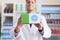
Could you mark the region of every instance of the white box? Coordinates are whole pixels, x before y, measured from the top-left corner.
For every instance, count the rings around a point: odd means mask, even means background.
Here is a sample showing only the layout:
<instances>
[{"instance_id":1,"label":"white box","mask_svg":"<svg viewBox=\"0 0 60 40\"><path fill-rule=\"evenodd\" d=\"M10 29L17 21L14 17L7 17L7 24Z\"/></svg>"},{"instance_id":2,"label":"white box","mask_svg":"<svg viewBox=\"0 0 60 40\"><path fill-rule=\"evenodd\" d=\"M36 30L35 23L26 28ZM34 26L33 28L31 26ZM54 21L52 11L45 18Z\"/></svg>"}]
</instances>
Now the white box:
<instances>
[{"instance_id":1,"label":"white box","mask_svg":"<svg viewBox=\"0 0 60 40\"><path fill-rule=\"evenodd\" d=\"M40 23L40 14L29 14L29 23Z\"/></svg>"}]
</instances>

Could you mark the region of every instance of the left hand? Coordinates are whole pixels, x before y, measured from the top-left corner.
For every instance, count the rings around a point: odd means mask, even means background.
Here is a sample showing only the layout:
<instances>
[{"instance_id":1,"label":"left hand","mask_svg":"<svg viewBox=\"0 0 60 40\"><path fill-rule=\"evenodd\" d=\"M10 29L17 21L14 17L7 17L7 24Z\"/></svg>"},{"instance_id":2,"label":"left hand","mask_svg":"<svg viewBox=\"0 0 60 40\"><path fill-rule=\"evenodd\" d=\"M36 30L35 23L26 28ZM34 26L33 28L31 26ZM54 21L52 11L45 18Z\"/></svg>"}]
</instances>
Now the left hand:
<instances>
[{"instance_id":1,"label":"left hand","mask_svg":"<svg viewBox=\"0 0 60 40\"><path fill-rule=\"evenodd\" d=\"M37 24L33 24L40 30L42 29L42 23L41 22Z\"/></svg>"}]
</instances>

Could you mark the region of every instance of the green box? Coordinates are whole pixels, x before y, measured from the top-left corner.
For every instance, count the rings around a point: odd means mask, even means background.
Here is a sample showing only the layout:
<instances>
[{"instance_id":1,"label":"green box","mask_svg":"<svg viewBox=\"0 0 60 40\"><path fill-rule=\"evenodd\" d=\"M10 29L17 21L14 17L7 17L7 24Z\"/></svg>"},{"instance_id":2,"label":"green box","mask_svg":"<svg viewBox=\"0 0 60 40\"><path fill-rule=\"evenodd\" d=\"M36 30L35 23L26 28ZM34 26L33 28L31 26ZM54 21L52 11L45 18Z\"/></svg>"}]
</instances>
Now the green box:
<instances>
[{"instance_id":1,"label":"green box","mask_svg":"<svg viewBox=\"0 0 60 40\"><path fill-rule=\"evenodd\" d=\"M22 16L22 20L21 18L22 21L22 24L28 24L29 22L29 14L26 13L21 15Z\"/></svg>"}]
</instances>

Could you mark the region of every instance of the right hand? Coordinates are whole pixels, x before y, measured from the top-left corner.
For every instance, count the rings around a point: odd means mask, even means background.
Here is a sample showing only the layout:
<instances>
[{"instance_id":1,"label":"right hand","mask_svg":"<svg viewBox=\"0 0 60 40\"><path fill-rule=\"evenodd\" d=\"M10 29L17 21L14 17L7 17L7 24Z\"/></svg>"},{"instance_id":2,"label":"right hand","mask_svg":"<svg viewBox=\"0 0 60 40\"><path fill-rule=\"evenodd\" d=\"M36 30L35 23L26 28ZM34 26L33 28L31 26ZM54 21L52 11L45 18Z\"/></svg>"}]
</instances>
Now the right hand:
<instances>
[{"instance_id":1,"label":"right hand","mask_svg":"<svg viewBox=\"0 0 60 40\"><path fill-rule=\"evenodd\" d=\"M21 16L18 20L17 26L16 27L14 31L17 32L19 32L21 27L22 27L23 24L21 22Z\"/></svg>"}]
</instances>

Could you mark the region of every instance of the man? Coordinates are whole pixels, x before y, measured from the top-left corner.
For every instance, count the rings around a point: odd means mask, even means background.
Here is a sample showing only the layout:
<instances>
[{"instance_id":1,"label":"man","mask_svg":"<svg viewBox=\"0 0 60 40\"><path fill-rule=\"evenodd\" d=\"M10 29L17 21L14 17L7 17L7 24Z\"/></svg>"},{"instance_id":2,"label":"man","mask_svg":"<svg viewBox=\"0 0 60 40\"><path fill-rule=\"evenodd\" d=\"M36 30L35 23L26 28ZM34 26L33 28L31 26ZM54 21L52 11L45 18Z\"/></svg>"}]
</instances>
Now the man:
<instances>
[{"instance_id":1,"label":"man","mask_svg":"<svg viewBox=\"0 0 60 40\"><path fill-rule=\"evenodd\" d=\"M49 38L51 35L51 31L46 22L45 18L41 15L41 19L40 23L36 24L22 24L21 21L21 16L18 20L18 22L16 27L13 31L12 33L12 37L19 38L18 40L43 40L43 36L45 38ZM34 13L34 11L36 0L26 0L26 3L27 13L30 14Z\"/></svg>"}]
</instances>

